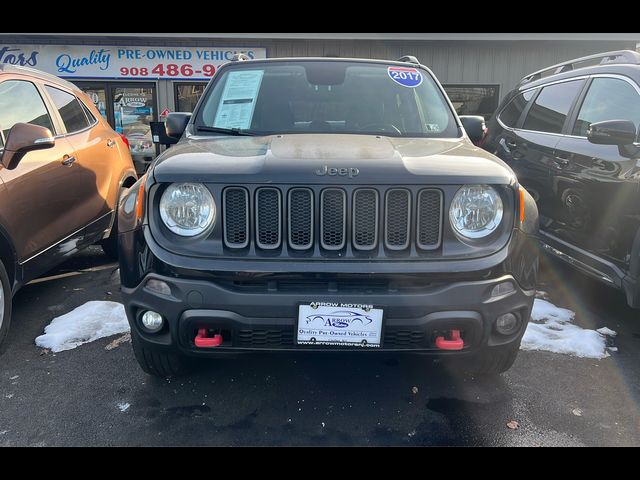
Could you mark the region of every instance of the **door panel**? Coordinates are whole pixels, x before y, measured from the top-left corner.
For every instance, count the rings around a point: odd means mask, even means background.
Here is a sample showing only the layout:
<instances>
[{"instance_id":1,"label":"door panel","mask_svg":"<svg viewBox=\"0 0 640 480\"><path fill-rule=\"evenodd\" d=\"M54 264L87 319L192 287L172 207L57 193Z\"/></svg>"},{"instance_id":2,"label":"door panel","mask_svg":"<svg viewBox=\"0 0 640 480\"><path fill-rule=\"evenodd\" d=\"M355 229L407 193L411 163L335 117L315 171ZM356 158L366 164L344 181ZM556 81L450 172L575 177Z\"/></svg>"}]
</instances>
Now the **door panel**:
<instances>
[{"instance_id":1,"label":"door panel","mask_svg":"<svg viewBox=\"0 0 640 480\"><path fill-rule=\"evenodd\" d=\"M621 157L617 146L603 145L594 145L585 138L564 137L558 144L556 155L565 159L567 163L553 174L553 222L546 227L549 232L572 244L613 261L623 264L631 248L632 241L639 226L640 197L639 186L640 171L637 160Z\"/></svg>"},{"instance_id":2,"label":"door panel","mask_svg":"<svg viewBox=\"0 0 640 480\"><path fill-rule=\"evenodd\" d=\"M80 199L69 174L70 168L61 164L65 158L74 155L73 146L64 138L56 138L55 146L50 149L28 152L14 170L1 169L0 173L4 182L9 206L2 209L2 221L12 238L16 249L19 261L23 261L49 247L80 228L73 214L73 207Z\"/></svg>"},{"instance_id":3,"label":"door panel","mask_svg":"<svg viewBox=\"0 0 640 480\"><path fill-rule=\"evenodd\" d=\"M640 87L626 78L605 76L594 76L589 82L581 104L574 115L575 119L569 131L575 136L563 138L557 148L556 156L563 158L565 163L556 174L554 180L555 213L553 224L549 227L557 236L575 245L617 264L624 269L628 266L633 241L640 226L640 164L637 158L627 158L617 146L591 144L586 137L589 125L594 122L619 119L632 120L637 130L640 125Z\"/></svg>"},{"instance_id":4,"label":"door panel","mask_svg":"<svg viewBox=\"0 0 640 480\"><path fill-rule=\"evenodd\" d=\"M515 130L513 134L511 149L513 160L510 164L517 176L518 180L530 193L538 205L541 224L545 224L550 213L551 202L553 198L550 179L550 166L555 164L555 148L561 137L544 133Z\"/></svg>"}]
</instances>

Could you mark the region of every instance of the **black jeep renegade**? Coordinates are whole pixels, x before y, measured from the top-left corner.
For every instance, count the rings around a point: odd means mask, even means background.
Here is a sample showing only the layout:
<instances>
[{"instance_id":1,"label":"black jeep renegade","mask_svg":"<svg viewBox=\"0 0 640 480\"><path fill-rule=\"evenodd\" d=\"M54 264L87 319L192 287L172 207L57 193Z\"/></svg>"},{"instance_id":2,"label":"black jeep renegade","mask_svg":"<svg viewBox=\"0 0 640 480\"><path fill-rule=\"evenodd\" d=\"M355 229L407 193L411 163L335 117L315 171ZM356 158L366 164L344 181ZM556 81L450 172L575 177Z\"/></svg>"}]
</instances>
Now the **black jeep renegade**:
<instances>
[{"instance_id":1,"label":"black jeep renegade","mask_svg":"<svg viewBox=\"0 0 640 480\"><path fill-rule=\"evenodd\" d=\"M121 203L118 224L122 289L136 357L145 372L161 376L183 373L193 358L250 351L358 351L365 355L378 351L416 352L460 357L462 365L484 373L502 372L512 366L532 310L538 266L536 204L505 163L471 143L483 134L481 118L459 118L434 75L411 56L396 61L315 58L231 61L219 68L192 114L173 113L166 120L166 135L177 143L159 156Z\"/></svg>"}]
</instances>

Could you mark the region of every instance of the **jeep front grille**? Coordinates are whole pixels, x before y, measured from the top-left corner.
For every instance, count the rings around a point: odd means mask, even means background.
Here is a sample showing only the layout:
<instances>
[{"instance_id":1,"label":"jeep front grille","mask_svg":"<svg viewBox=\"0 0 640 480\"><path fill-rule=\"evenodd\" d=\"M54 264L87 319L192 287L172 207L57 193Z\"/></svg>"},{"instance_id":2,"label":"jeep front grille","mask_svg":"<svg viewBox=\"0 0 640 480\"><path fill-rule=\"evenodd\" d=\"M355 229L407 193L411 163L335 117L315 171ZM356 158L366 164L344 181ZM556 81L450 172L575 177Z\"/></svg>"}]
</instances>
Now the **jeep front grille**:
<instances>
[{"instance_id":1,"label":"jeep front grille","mask_svg":"<svg viewBox=\"0 0 640 480\"><path fill-rule=\"evenodd\" d=\"M248 245L249 239L249 196L248 192L245 188L237 187L228 187L223 192L224 239L227 246L234 248L244 248Z\"/></svg>"},{"instance_id":2,"label":"jeep front grille","mask_svg":"<svg viewBox=\"0 0 640 480\"><path fill-rule=\"evenodd\" d=\"M238 186L230 186L223 189L223 232L224 244L227 248L238 250L249 247L257 251L271 251L270 256L283 249L303 255L309 254L374 256L388 254L395 257L422 251L426 252L440 248L442 239L443 196L441 190L434 188L410 188L351 187L347 189L336 187L282 187L262 186L251 190Z\"/></svg>"}]
</instances>

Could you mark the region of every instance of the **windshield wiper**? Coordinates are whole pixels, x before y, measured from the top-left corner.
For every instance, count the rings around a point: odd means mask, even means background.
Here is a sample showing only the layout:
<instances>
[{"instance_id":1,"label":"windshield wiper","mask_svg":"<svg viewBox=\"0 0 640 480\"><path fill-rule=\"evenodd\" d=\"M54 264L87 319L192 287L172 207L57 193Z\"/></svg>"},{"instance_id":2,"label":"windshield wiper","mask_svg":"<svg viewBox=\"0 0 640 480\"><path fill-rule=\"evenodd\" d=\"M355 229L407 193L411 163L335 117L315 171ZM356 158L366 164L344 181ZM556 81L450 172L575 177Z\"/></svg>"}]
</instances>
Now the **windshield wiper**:
<instances>
[{"instance_id":1,"label":"windshield wiper","mask_svg":"<svg viewBox=\"0 0 640 480\"><path fill-rule=\"evenodd\" d=\"M237 128L228 128L212 127L203 125L199 125L195 127L197 131L228 134L228 135L245 136L255 136L255 134L245 130Z\"/></svg>"}]
</instances>

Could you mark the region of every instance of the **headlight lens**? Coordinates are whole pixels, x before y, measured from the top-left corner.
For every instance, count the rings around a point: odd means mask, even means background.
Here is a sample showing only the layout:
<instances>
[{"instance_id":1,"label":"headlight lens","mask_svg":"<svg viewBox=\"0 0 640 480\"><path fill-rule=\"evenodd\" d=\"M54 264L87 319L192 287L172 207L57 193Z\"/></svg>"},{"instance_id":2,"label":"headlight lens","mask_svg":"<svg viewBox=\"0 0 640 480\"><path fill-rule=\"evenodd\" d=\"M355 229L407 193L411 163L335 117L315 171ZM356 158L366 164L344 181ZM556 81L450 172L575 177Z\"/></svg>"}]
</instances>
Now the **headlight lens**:
<instances>
[{"instance_id":1,"label":"headlight lens","mask_svg":"<svg viewBox=\"0 0 640 480\"><path fill-rule=\"evenodd\" d=\"M486 185L464 185L455 195L450 208L449 215L451 226L457 233L465 237L474 239L485 237L495 231L503 218L503 204L499 194L493 187Z\"/></svg>"},{"instance_id":2,"label":"headlight lens","mask_svg":"<svg viewBox=\"0 0 640 480\"><path fill-rule=\"evenodd\" d=\"M215 221L216 207L212 196L209 191L204 185L195 183L177 183L169 186L164 192L160 201L160 215L167 228L177 235L190 237L202 233Z\"/></svg>"}]
</instances>

